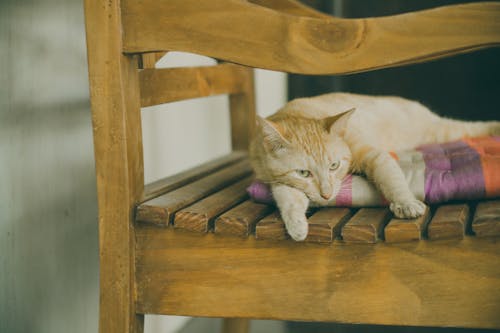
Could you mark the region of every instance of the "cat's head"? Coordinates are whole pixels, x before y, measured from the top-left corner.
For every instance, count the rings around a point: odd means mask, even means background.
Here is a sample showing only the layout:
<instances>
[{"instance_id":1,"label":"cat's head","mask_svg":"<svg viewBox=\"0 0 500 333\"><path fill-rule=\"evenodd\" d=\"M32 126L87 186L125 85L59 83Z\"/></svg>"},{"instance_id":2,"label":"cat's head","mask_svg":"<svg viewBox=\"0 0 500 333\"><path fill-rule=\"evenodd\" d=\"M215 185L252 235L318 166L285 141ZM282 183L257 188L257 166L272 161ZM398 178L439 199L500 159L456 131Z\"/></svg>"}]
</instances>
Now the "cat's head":
<instances>
[{"instance_id":1,"label":"cat's head","mask_svg":"<svg viewBox=\"0 0 500 333\"><path fill-rule=\"evenodd\" d=\"M352 109L339 115L323 119L311 119L286 115L279 117L274 117L270 120L258 118L255 136L250 148L251 160L258 179L270 184L277 183L287 185L300 190L306 194L311 201L320 204L325 204L333 198L339 192L342 180L348 172L351 159L351 153L347 145L341 137L340 133L345 125L345 120L350 116Z\"/></svg>"}]
</instances>

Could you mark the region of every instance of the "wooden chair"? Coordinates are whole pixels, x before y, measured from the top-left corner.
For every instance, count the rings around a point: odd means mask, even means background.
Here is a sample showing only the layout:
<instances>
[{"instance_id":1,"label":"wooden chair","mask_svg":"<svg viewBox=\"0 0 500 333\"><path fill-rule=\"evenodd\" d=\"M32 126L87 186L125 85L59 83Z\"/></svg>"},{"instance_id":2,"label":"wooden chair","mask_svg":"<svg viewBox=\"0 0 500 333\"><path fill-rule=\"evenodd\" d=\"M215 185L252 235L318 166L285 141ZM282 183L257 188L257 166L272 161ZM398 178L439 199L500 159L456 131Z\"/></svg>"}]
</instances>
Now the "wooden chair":
<instances>
[{"instance_id":1,"label":"wooden chair","mask_svg":"<svg viewBox=\"0 0 500 333\"><path fill-rule=\"evenodd\" d=\"M363 209L355 213L347 209L324 209L312 215L309 240L330 243L326 245L274 240L287 237L282 223L270 208L247 201L244 189L252 175L245 154L255 117L252 67L308 74L335 74L352 73L431 60L500 44L500 2L457 5L387 17L359 19L341 19L322 14L291 0L213 0L209 1L189 0L85 0L90 85L98 191L100 243L100 333L142 332L144 313L234 318L226 321L226 332L246 331L248 318L396 325L500 328L500 246L497 238L480 238L499 233L499 203L494 201L479 204L472 225L467 220L468 205L447 206L438 209L431 223L424 219L405 223L391 220L385 209ZM233 152L227 156L148 185L144 185L140 107L183 99L229 93ZM169 50L186 51L210 56L227 62L212 67L167 69L153 69L158 56ZM349 241L375 243L370 245L349 244ZM451 240L433 241L443 235Z\"/></svg>"}]
</instances>

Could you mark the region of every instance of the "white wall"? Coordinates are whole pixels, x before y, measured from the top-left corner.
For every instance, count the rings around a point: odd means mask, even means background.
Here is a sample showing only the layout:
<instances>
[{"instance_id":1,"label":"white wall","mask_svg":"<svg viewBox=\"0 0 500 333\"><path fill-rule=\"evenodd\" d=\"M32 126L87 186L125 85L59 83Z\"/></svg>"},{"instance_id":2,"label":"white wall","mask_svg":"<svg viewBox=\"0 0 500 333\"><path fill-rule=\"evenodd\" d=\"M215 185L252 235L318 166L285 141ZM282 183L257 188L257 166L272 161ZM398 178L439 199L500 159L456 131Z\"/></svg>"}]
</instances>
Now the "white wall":
<instances>
[{"instance_id":1,"label":"white wall","mask_svg":"<svg viewBox=\"0 0 500 333\"><path fill-rule=\"evenodd\" d=\"M143 133L146 182L150 182L224 154L230 152L230 139L228 101L227 96L215 96L207 98L184 101L143 109ZM271 114L284 104L286 100L286 75L282 73L260 70L256 70L256 79L257 112L264 117ZM212 59L184 53L171 52L158 62L158 67L197 66L210 65L216 63ZM146 333L160 333L174 332L186 322L187 318L167 316L146 316Z\"/></svg>"},{"instance_id":2,"label":"white wall","mask_svg":"<svg viewBox=\"0 0 500 333\"><path fill-rule=\"evenodd\" d=\"M150 182L203 162L230 152L230 128L228 112L228 97L221 95L172 103L153 107L143 108L143 133L145 164L145 176L146 182ZM266 116L274 112L286 102L286 75L282 73L262 70L256 70L256 84L257 112L261 115ZM158 62L157 67L205 66L216 64L213 59L192 54L177 52L170 52Z\"/></svg>"}]
</instances>

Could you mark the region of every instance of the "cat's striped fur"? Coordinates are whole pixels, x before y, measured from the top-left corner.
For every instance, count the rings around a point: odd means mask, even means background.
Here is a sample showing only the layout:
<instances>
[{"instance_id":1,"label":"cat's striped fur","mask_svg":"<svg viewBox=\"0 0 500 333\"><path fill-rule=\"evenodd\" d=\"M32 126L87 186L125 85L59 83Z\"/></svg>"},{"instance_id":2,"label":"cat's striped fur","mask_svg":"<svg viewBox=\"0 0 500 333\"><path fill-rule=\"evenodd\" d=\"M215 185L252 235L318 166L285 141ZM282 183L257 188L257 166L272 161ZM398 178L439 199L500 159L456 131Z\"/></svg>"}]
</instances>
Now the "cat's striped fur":
<instances>
[{"instance_id":1,"label":"cat's striped fur","mask_svg":"<svg viewBox=\"0 0 500 333\"><path fill-rule=\"evenodd\" d=\"M362 173L372 180L390 203L390 208L397 217L410 218L420 216L425 210L425 205L413 196L399 167L388 152L414 148L422 144L446 142L466 136L480 136L500 133L500 122L467 122L441 118L420 103L398 97L379 97L342 93L334 93L310 98L297 99L288 103L276 113L266 119L259 118L256 134L250 148L250 157L257 176L260 180L269 183L287 229L293 240L303 240L307 234L306 210L309 204L326 206L339 190L342 179L349 173Z\"/></svg>"}]
</instances>

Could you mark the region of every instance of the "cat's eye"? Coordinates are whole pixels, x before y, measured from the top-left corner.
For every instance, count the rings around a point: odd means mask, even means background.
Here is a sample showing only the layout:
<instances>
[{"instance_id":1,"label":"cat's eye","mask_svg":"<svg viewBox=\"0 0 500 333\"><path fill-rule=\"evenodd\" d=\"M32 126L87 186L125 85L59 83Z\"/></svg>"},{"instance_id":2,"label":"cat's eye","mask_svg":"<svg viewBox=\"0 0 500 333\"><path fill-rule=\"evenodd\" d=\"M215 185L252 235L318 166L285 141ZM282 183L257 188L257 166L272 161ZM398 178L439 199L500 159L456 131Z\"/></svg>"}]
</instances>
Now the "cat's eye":
<instances>
[{"instance_id":1,"label":"cat's eye","mask_svg":"<svg viewBox=\"0 0 500 333\"><path fill-rule=\"evenodd\" d=\"M304 178L308 178L312 176L311 172L308 170L298 169L300 170L296 170L297 174L302 177Z\"/></svg>"},{"instance_id":2,"label":"cat's eye","mask_svg":"<svg viewBox=\"0 0 500 333\"><path fill-rule=\"evenodd\" d=\"M334 162L331 164L329 169L331 170L329 171L334 171L338 169L340 165L340 161L335 161L337 162Z\"/></svg>"}]
</instances>

